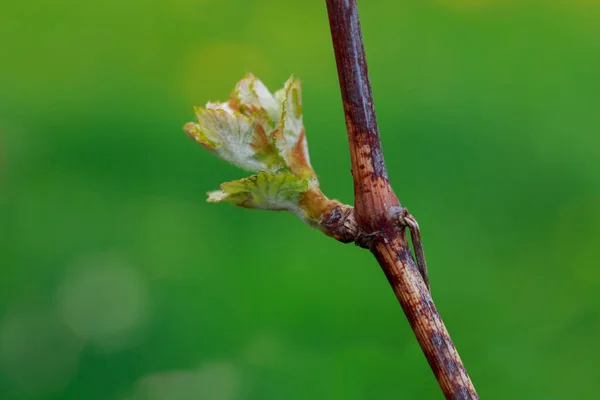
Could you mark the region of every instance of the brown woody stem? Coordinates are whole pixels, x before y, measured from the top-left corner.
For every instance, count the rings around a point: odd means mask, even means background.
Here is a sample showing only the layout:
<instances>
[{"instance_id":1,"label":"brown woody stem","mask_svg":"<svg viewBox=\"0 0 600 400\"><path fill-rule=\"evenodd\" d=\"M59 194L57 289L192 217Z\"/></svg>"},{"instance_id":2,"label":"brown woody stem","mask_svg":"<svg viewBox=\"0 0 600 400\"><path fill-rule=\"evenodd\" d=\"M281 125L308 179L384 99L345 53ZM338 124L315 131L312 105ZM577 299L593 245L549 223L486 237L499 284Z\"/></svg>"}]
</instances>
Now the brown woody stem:
<instances>
[{"instance_id":1,"label":"brown woody stem","mask_svg":"<svg viewBox=\"0 0 600 400\"><path fill-rule=\"evenodd\" d=\"M405 225L401 216L406 215L389 183L383 156L375 115L357 8L355 0L326 0L345 114L351 157L355 196L354 216L358 227L357 244L370 249L378 260L402 307L444 394L447 399L475 399L479 398L448 333L412 256L405 233Z\"/></svg>"}]
</instances>

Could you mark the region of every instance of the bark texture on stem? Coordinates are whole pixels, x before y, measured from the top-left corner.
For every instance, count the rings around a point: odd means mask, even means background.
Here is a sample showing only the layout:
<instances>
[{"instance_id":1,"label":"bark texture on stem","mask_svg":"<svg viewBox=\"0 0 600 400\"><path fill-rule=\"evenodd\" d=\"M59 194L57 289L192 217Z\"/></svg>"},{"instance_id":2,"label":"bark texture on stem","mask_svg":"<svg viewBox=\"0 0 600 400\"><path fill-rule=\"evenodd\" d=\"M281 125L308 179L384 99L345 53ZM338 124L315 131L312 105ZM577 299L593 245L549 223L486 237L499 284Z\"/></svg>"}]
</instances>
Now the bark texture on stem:
<instances>
[{"instance_id":1,"label":"bark texture on stem","mask_svg":"<svg viewBox=\"0 0 600 400\"><path fill-rule=\"evenodd\" d=\"M360 227L373 233L389 223L389 210L401 205L390 186L384 161L375 114L357 9L354 1L344 0L328 0L327 3L342 96L351 155L355 197L355 217Z\"/></svg>"},{"instance_id":2,"label":"bark texture on stem","mask_svg":"<svg viewBox=\"0 0 600 400\"><path fill-rule=\"evenodd\" d=\"M401 305L444 394L447 399L479 399L477 394L432 299L427 286L413 259L405 232L406 223L403 219L406 215L389 183L383 156L375 115L357 8L355 0L326 0L345 114L351 157L355 194L355 207L354 211L358 233L357 244L370 249L377 258ZM416 251L422 258L422 247Z\"/></svg>"},{"instance_id":3,"label":"bark texture on stem","mask_svg":"<svg viewBox=\"0 0 600 400\"><path fill-rule=\"evenodd\" d=\"M479 398L456 349L434 304L429 291L425 285L411 255L405 236L402 234L388 242L379 242L375 244L373 251L380 264L402 307L443 393L447 399L475 399Z\"/></svg>"}]
</instances>

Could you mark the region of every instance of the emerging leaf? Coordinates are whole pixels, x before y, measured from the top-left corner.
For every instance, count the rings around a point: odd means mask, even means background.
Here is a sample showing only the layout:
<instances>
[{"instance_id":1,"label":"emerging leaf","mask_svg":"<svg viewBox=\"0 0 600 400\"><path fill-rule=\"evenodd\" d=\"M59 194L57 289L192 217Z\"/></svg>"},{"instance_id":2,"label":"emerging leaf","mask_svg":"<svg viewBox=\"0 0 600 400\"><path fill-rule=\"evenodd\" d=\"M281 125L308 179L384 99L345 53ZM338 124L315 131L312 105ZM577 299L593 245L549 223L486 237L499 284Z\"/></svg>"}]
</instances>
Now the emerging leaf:
<instances>
[{"instance_id":1,"label":"emerging leaf","mask_svg":"<svg viewBox=\"0 0 600 400\"><path fill-rule=\"evenodd\" d=\"M300 81L290 78L282 89L273 95L260 80L250 73L236 85L227 103L208 103L205 108L195 108L198 121L186 124L184 128L187 134L217 156L239 167L252 171L289 171L304 178L316 180L314 173L310 165L302 118Z\"/></svg>"},{"instance_id":2,"label":"emerging leaf","mask_svg":"<svg viewBox=\"0 0 600 400\"><path fill-rule=\"evenodd\" d=\"M297 204L303 193L307 191L308 187L308 182L288 172L277 173L263 172L257 174L247 178L221 184L221 190L209 193L208 201L217 203L222 202L228 202L242 207L272 210L287 210L297 213L299 208Z\"/></svg>"},{"instance_id":3,"label":"emerging leaf","mask_svg":"<svg viewBox=\"0 0 600 400\"><path fill-rule=\"evenodd\" d=\"M311 226L319 226L322 215L340 204L336 201L330 201L320 190L317 178L310 164L305 132L303 124L300 81L293 78L288 79L283 88L272 94L261 81L250 73L236 85L227 102L221 103L210 102L203 108L195 108L197 121L186 124L184 128L187 134L212 153L236 166L258 173L247 178L221 184L221 190L209 192L208 202L226 202L248 208L291 211ZM335 235L330 228L321 228L328 234Z\"/></svg>"},{"instance_id":4,"label":"emerging leaf","mask_svg":"<svg viewBox=\"0 0 600 400\"><path fill-rule=\"evenodd\" d=\"M299 80L294 80L292 76L286 83L284 88L276 93L276 98L280 99L282 106L281 117L274 133L275 143L290 170L299 175L310 177L314 175L309 158L305 132L302 119L301 89Z\"/></svg>"},{"instance_id":5,"label":"emerging leaf","mask_svg":"<svg viewBox=\"0 0 600 400\"><path fill-rule=\"evenodd\" d=\"M254 171L263 170L276 171L284 166L278 155L275 147L269 144L263 128L254 125L250 119L238 112L233 111L227 104L208 103L206 109L195 107L198 123L187 123L184 128L187 134L201 144L208 150L214 153L221 158L243 169Z\"/></svg>"}]
</instances>

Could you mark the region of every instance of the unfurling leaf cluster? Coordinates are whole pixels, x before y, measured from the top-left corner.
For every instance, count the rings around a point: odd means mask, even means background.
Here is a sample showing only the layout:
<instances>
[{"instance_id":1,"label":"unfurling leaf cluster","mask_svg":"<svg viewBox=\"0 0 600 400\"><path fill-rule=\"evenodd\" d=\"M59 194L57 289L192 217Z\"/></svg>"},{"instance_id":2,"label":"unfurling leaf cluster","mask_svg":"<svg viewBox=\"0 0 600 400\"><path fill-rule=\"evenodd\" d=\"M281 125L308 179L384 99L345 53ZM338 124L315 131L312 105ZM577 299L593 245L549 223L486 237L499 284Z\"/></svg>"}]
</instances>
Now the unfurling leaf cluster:
<instances>
[{"instance_id":1,"label":"unfurling leaf cluster","mask_svg":"<svg viewBox=\"0 0 600 400\"><path fill-rule=\"evenodd\" d=\"M221 184L220 190L208 193L208 202L228 202L242 207L272 210L286 210L294 213L311 225L318 226L323 213L340 203L324 196L320 190L318 180L310 163L305 130L303 125L300 81L290 77L281 90L271 93L263 83L252 74L248 74L236 85L227 102L208 102L205 107L194 107L197 121L188 123L183 127L186 133L210 152L236 166L257 173L249 177Z\"/></svg>"}]
</instances>

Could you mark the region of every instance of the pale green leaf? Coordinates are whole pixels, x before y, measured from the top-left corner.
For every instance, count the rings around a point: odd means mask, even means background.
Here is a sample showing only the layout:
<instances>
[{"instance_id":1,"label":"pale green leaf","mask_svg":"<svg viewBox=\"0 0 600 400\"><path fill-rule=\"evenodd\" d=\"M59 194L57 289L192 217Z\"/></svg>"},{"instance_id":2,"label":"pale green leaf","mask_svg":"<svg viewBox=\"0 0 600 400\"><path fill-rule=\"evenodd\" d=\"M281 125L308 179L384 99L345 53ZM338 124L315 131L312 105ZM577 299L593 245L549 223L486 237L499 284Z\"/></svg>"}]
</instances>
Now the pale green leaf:
<instances>
[{"instance_id":1,"label":"pale green leaf","mask_svg":"<svg viewBox=\"0 0 600 400\"><path fill-rule=\"evenodd\" d=\"M286 82L284 89L284 97L282 103L282 111L280 123L283 135L284 143L281 143L281 149L291 150L295 147L304 129L302 119L301 89L300 82L292 77Z\"/></svg>"},{"instance_id":2,"label":"pale green leaf","mask_svg":"<svg viewBox=\"0 0 600 400\"><path fill-rule=\"evenodd\" d=\"M274 173L264 172L259 172L258 174L247 178L221 184L221 190L209 193L208 201L217 203L222 202L228 202L242 207L273 210L286 210L294 212L298 212L299 209L298 202L302 195L308 188L308 182L304 179L300 178L289 172Z\"/></svg>"},{"instance_id":3,"label":"pale green leaf","mask_svg":"<svg viewBox=\"0 0 600 400\"><path fill-rule=\"evenodd\" d=\"M260 80L250 73L236 85L227 103L208 103L205 108L196 108L197 122L187 124L184 129L193 138L214 154L235 165L251 171L289 171L299 177L310 180L312 186L319 186L310 164L302 118L301 91L300 82L292 77L286 82L284 87L273 95Z\"/></svg>"},{"instance_id":4,"label":"pale green leaf","mask_svg":"<svg viewBox=\"0 0 600 400\"><path fill-rule=\"evenodd\" d=\"M275 171L285 166L277 155L277 151L269 143L265 133L254 125L249 118L228 108L227 103L208 103L207 108L195 108L198 123L188 123L184 128L188 135L200 143L206 148L221 158L241 168L252 171L267 170Z\"/></svg>"},{"instance_id":5,"label":"pale green leaf","mask_svg":"<svg viewBox=\"0 0 600 400\"><path fill-rule=\"evenodd\" d=\"M276 126L280 119L282 112L282 102L277 100L275 97L260 80L251 74L247 74L236 86L231 96L230 101L231 105L247 116L255 118L263 118L263 125L267 133L272 131Z\"/></svg>"},{"instance_id":6,"label":"pale green leaf","mask_svg":"<svg viewBox=\"0 0 600 400\"><path fill-rule=\"evenodd\" d=\"M282 115L274 135L275 139L275 143L286 164L295 174L307 177L314 177L314 172L310 164L309 155L302 117L301 88L300 81L291 77L286 83L284 88L276 93L275 96L282 104Z\"/></svg>"}]
</instances>

